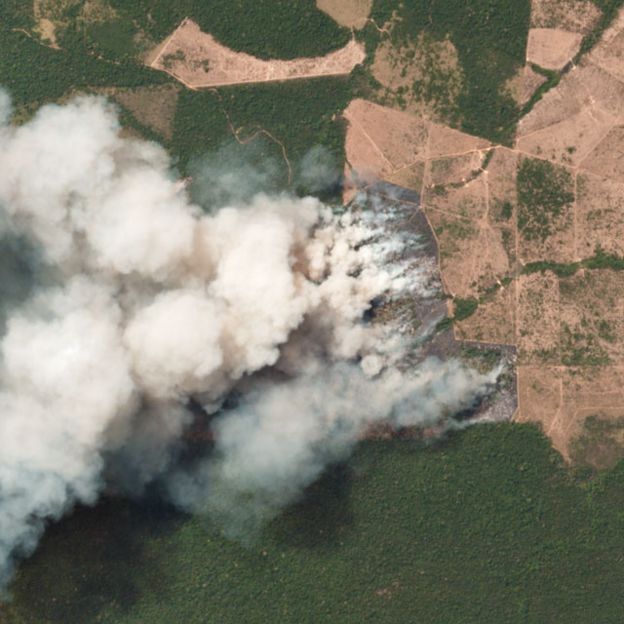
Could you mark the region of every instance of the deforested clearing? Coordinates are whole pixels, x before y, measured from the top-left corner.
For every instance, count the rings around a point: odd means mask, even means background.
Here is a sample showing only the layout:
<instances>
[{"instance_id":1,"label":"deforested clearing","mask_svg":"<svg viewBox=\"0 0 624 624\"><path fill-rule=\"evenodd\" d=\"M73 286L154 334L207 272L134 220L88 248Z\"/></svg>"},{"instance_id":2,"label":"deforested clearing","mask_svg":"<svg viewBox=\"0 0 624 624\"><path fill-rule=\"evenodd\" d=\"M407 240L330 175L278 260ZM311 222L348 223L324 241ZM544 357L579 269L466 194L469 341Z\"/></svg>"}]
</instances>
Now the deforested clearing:
<instances>
[{"instance_id":1,"label":"deforested clearing","mask_svg":"<svg viewBox=\"0 0 624 624\"><path fill-rule=\"evenodd\" d=\"M553 69L560 70L572 59L580 47L582 36L581 34L560 29L542 28L534 28L529 31L528 41L527 60L547 69Z\"/></svg>"},{"instance_id":2,"label":"deforested clearing","mask_svg":"<svg viewBox=\"0 0 624 624\"><path fill-rule=\"evenodd\" d=\"M372 7L372 0L317 0L316 4L319 9L326 13L340 25L350 28L362 29L366 23Z\"/></svg>"},{"instance_id":3,"label":"deforested clearing","mask_svg":"<svg viewBox=\"0 0 624 624\"><path fill-rule=\"evenodd\" d=\"M347 75L365 59L365 51L362 45L353 40L341 49L321 57L305 58L290 60L262 60L248 54L234 51L220 44L212 35L202 32L198 25L187 18L169 38L150 63L151 67L165 71L190 88L201 88L253 83L280 81L327 76Z\"/></svg>"}]
</instances>

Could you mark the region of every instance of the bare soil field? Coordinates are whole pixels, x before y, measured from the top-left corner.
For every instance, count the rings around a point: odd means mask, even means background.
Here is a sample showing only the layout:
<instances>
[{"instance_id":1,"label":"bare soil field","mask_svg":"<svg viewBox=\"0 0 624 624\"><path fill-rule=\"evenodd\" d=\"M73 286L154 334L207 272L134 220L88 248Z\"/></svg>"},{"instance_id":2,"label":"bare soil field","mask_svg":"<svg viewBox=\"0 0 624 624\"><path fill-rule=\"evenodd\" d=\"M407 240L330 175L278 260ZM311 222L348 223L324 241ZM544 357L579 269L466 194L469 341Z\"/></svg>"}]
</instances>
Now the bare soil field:
<instances>
[{"instance_id":1,"label":"bare soil field","mask_svg":"<svg viewBox=\"0 0 624 624\"><path fill-rule=\"evenodd\" d=\"M387 108L361 99L357 99L352 101L344 113L345 118L351 126L362 130L383 155L384 159L396 170L405 167L425 158L428 138L428 128L425 121L414 116Z\"/></svg>"},{"instance_id":2,"label":"bare soil field","mask_svg":"<svg viewBox=\"0 0 624 624\"><path fill-rule=\"evenodd\" d=\"M444 157L431 161L430 168L430 181L433 186L441 185L442 186L459 183L466 182L472 172L477 170L481 167L482 157L479 152L474 151L457 156Z\"/></svg>"},{"instance_id":3,"label":"bare soil field","mask_svg":"<svg viewBox=\"0 0 624 624\"><path fill-rule=\"evenodd\" d=\"M577 166L605 136L613 126L615 119L594 105L585 107L581 111L543 129L520 137L517 142L517 148L522 151L560 164Z\"/></svg>"},{"instance_id":4,"label":"bare soil field","mask_svg":"<svg viewBox=\"0 0 624 624\"><path fill-rule=\"evenodd\" d=\"M598 245L608 253L624 256L624 183L592 175L579 174L577 181L577 199L576 203L577 225L577 252L580 257L590 257ZM613 154L613 158L617 158L617 154Z\"/></svg>"},{"instance_id":5,"label":"bare soil field","mask_svg":"<svg viewBox=\"0 0 624 624\"><path fill-rule=\"evenodd\" d=\"M607 30L603 38L580 64L565 75L558 86L547 94L519 124L516 146L519 150L566 165L619 179L624 171L618 160L613 158L623 147L624 133L619 132L619 126L624 124L624 37L624 13L621 12L613 26Z\"/></svg>"},{"instance_id":6,"label":"bare soil field","mask_svg":"<svg viewBox=\"0 0 624 624\"><path fill-rule=\"evenodd\" d=\"M372 6L372 0L316 0L316 5L318 9L326 13L340 25L349 28L360 29L364 27L370 14Z\"/></svg>"},{"instance_id":7,"label":"bare soil field","mask_svg":"<svg viewBox=\"0 0 624 624\"><path fill-rule=\"evenodd\" d=\"M517 368L518 384L518 398L519 408L516 418L517 422L531 422L539 425L545 434L549 436L554 446L564 457L568 457L567 450L569 439L575 434L569 435L563 430L562 421L570 425L570 419L568 414L564 415L563 392L563 371L560 367L544 366L528 366L524 365Z\"/></svg>"},{"instance_id":8,"label":"bare soil field","mask_svg":"<svg viewBox=\"0 0 624 624\"><path fill-rule=\"evenodd\" d=\"M559 364L560 309L559 300L559 281L553 273L535 273L530 275L521 276L516 282L517 332L518 355L520 364Z\"/></svg>"},{"instance_id":9,"label":"bare soil field","mask_svg":"<svg viewBox=\"0 0 624 624\"><path fill-rule=\"evenodd\" d=\"M624 126L616 126L610 128L602 140L581 163L581 166L588 171L602 177L606 177L620 182L624 182Z\"/></svg>"},{"instance_id":10,"label":"bare soil field","mask_svg":"<svg viewBox=\"0 0 624 624\"><path fill-rule=\"evenodd\" d=\"M350 74L355 66L363 62L365 56L364 47L353 39L344 47L323 57L311 58L302 58L288 61L278 60L267 61L258 59L248 54L234 51L220 44L209 34L202 32L197 24L187 18L164 43L159 45L156 53L152 52L148 57L150 66L168 73L188 87L194 89L241 84L267 82Z\"/></svg>"},{"instance_id":11,"label":"bare soil field","mask_svg":"<svg viewBox=\"0 0 624 624\"><path fill-rule=\"evenodd\" d=\"M435 167L436 175L460 182L474 169L480 168L485 151L490 145L486 140L463 133L432 122L424 117L411 114L361 99L352 100L343 114L348 123L346 142L346 154L349 165L361 177L376 177L420 191L422 187L414 182L422 183L424 176L424 162L438 161Z\"/></svg>"},{"instance_id":12,"label":"bare soil field","mask_svg":"<svg viewBox=\"0 0 624 624\"><path fill-rule=\"evenodd\" d=\"M623 366L610 366L592 369L583 369L542 366L519 366L518 371L519 411L517 420L521 422L534 422L540 425L553 442L553 446L569 461L575 442L583 433L585 421L588 417L598 415L604 418L619 419L624 413L624 390L621 381L624 370Z\"/></svg>"},{"instance_id":13,"label":"bare soil field","mask_svg":"<svg viewBox=\"0 0 624 624\"><path fill-rule=\"evenodd\" d=\"M478 246L479 238L479 229L470 219L436 209L427 204L426 211L427 217L434 231L439 244L441 272L445 291L455 296L467 298L473 294L473 289L471 285L473 281L470 263L466 267L466 259L471 259Z\"/></svg>"},{"instance_id":14,"label":"bare soil field","mask_svg":"<svg viewBox=\"0 0 624 624\"><path fill-rule=\"evenodd\" d=\"M559 29L547 28L534 28L529 30L527 49L527 61L547 69L560 70L572 59L580 47L582 39L582 34Z\"/></svg>"},{"instance_id":15,"label":"bare soil field","mask_svg":"<svg viewBox=\"0 0 624 624\"><path fill-rule=\"evenodd\" d=\"M600 43L589 53L588 61L602 68L618 80L624 80L624 10L620 12L612 24L605 32Z\"/></svg>"}]
</instances>

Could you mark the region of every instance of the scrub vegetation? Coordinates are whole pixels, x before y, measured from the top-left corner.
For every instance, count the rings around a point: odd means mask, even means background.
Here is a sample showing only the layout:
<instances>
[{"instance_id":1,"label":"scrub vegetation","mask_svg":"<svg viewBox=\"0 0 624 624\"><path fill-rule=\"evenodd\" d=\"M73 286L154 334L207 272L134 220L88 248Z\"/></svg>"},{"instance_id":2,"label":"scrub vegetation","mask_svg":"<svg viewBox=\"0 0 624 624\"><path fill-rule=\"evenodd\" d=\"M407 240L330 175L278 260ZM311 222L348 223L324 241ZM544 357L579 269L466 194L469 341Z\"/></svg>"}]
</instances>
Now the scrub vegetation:
<instances>
[{"instance_id":1,"label":"scrub vegetation","mask_svg":"<svg viewBox=\"0 0 624 624\"><path fill-rule=\"evenodd\" d=\"M574 201L573 182L571 174L566 170L547 161L525 158L520 163L517 176L518 210L518 228L525 239L543 241L557 231L561 219L564 215L566 207Z\"/></svg>"}]
</instances>

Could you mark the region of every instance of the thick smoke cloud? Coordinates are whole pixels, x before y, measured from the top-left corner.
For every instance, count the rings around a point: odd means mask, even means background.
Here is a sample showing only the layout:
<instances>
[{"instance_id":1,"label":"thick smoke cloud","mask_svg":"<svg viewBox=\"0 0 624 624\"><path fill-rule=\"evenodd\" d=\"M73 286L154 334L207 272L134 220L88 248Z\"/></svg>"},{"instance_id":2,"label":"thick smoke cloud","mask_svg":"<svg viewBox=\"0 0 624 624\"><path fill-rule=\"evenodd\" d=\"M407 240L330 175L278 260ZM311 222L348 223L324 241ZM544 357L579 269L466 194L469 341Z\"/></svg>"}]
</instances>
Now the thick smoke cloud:
<instances>
[{"instance_id":1,"label":"thick smoke cloud","mask_svg":"<svg viewBox=\"0 0 624 624\"><path fill-rule=\"evenodd\" d=\"M384 235L383 219L371 214L334 214L316 199L245 193L224 206L194 204L172 174L167 153L153 143L121 138L115 110L102 98L80 97L62 106L45 106L24 126L10 126L10 100L0 92L0 223L4 239L21 242L0 247L9 268L19 255L31 270L11 272L16 281L38 277L1 303L4 332L0 346L0 587L9 580L15 560L33 550L47 521L59 518L76 503L92 504L106 487L136 493L158 480L174 501L187 509L206 511L240 529L266 519L290 502L332 462L343 458L370 424L384 420L400 426L444 421L485 391L493 379L466 370L454 362L427 360L409 374L394 367L405 347L391 328L361 322L372 301L427 287L425 273L398 260L402 239ZM193 417L187 406L190 398L213 415L214 448L193 463L180 459ZM236 407L222 405L234 391L240 398Z\"/></svg>"}]
</instances>

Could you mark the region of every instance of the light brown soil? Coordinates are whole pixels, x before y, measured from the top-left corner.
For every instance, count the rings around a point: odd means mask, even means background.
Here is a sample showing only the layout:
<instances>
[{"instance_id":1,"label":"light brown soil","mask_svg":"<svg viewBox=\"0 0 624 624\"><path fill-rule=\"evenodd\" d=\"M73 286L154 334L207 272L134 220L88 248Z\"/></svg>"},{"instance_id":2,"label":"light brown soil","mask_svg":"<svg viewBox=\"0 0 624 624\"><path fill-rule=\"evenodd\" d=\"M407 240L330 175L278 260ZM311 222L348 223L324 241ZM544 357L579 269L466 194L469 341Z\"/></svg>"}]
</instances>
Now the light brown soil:
<instances>
[{"instance_id":1,"label":"light brown soil","mask_svg":"<svg viewBox=\"0 0 624 624\"><path fill-rule=\"evenodd\" d=\"M585 419L589 416L599 414L605 417L620 418L624 410L624 390L621 381L624 370L621 366L609 366L591 369L581 369L557 367L520 367L518 371L520 408L517 420L540 424L552 441L554 446L566 459L570 459L571 446L582 433Z\"/></svg>"},{"instance_id":2,"label":"light brown soil","mask_svg":"<svg viewBox=\"0 0 624 624\"><path fill-rule=\"evenodd\" d=\"M40 18L37 22L36 30L43 42L47 42L53 49L60 49L56 37L56 24L47 18Z\"/></svg>"},{"instance_id":3,"label":"light brown soil","mask_svg":"<svg viewBox=\"0 0 624 624\"><path fill-rule=\"evenodd\" d=\"M420 192L422 188L425 174L425 161L414 163L416 164L403 168L388 176L388 181L394 184Z\"/></svg>"},{"instance_id":4,"label":"light brown soil","mask_svg":"<svg viewBox=\"0 0 624 624\"><path fill-rule=\"evenodd\" d=\"M597 168L603 171L605 163L599 159L607 152L618 152L620 140L616 127L624 123L624 109L621 104L624 99L624 14L621 12L615 23L580 66L566 74L559 85L548 93L519 124L517 146L520 150L565 164L597 172ZM620 176L618 166L613 164L605 175ZM598 145L603 139L607 142L602 146ZM594 150L598 150L591 156L587 157Z\"/></svg>"},{"instance_id":5,"label":"light brown soil","mask_svg":"<svg viewBox=\"0 0 624 624\"><path fill-rule=\"evenodd\" d=\"M553 222L553 233L544 240L529 240L519 235L518 240L518 261L523 264L541 261L545 259L564 264L576 261L575 248L574 205L567 205L563 210L563 214Z\"/></svg>"},{"instance_id":6,"label":"light brown soil","mask_svg":"<svg viewBox=\"0 0 624 624\"><path fill-rule=\"evenodd\" d=\"M624 127L618 126L610 129L608 133L604 138L587 157L582 163L582 167L586 170L602 177L607 177L621 182L624 181Z\"/></svg>"},{"instance_id":7,"label":"light brown soil","mask_svg":"<svg viewBox=\"0 0 624 624\"><path fill-rule=\"evenodd\" d=\"M559 284L557 278L551 273L542 274L536 273L529 275L522 276L516 280L517 313L517 342L519 350L519 361L524 364L546 363L559 364L560 309L559 304Z\"/></svg>"},{"instance_id":8,"label":"light brown soil","mask_svg":"<svg viewBox=\"0 0 624 624\"><path fill-rule=\"evenodd\" d=\"M357 99L352 101L345 111L344 115L350 126L357 127L363 130L394 170L410 165L419 160L424 160L427 146L428 130L426 122L420 118L385 107L361 99Z\"/></svg>"},{"instance_id":9,"label":"light brown soil","mask_svg":"<svg viewBox=\"0 0 624 624\"><path fill-rule=\"evenodd\" d=\"M451 155L458 155L475 150L482 150L491 145L487 140L467 134L439 124L430 123L430 136L428 156L431 158L436 158Z\"/></svg>"},{"instance_id":10,"label":"light brown soil","mask_svg":"<svg viewBox=\"0 0 624 624\"><path fill-rule=\"evenodd\" d=\"M449 214L453 214L477 223L486 216L487 206L487 189L483 178L481 177L467 184L456 187L447 188L440 192L436 189L429 191L430 186L427 187L426 200L425 204L427 208Z\"/></svg>"},{"instance_id":11,"label":"light brown soil","mask_svg":"<svg viewBox=\"0 0 624 624\"><path fill-rule=\"evenodd\" d=\"M605 33L600 43L590 53L588 59L589 61L605 70L618 80L624 80L624 12L621 11L618 17L611 26Z\"/></svg>"},{"instance_id":12,"label":"light brown soil","mask_svg":"<svg viewBox=\"0 0 624 624\"><path fill-rule=\"evenodd\" d=\"M480 168L482 161L482 157L479 152L474 151L454 157L446 157L430 161L430 183L434 185L445 185L466 182L472 172Z\"/></svg>"},{"instance_id":13,"label":"light brown soil","mask_svg":"<svg viewBox=\"0 0 624 624\"><path fill-rule=\"evenodd\" d=\"M523 278L519 303L520 348L519 389L520 397L519 420L540 422L558 450L568 459L571 442L580 434L585 417L596 414L622 416L624 412L624 387L621 382L624 360L624 275L614 271L596 270L580 272L573 276L557 280L553 274ZM550 402L552 378L559 384L560 398L556 405Z\"/></svg>"},{"instance_id":14,"label":"light brown soil","mask_svg":"<svg viewBox=\"0 0 624 624\"><path fill-rule=\"evenodd\" d=\"M440 265L445 291L453 295L465 298L474 295L474 290L471 284L473 280L469 269L470 261L466 267L466 261L472 257L478 245L479 230L471 219L458 216L452 213L437 209L427 205L426 210L427 217L433 229L440 247Z\"/></svg>"},{"instance_id":15,"label":"light brown soil","mask_svg":"<svg viewBox=\"0 0 624 624\"><path fill-rule=\"evenodd\" d=\"M535 28L558 28L578 33L587 34L593 27L600 17L601 13L594 3L589 0L548 0L531 0L531 26Z\"/></svg>"},{"instance_id":16,"label":"light brown soil","mask_svg":"<svg viewBox=\"0 0 624 624\"><path fill-rule=\"evenodd\" d=\"M578 113L566 118L559 122L548 127L519 138L517 142L517 148L522 151L560 164L577 166L604 138L613 126L615 122L614 118L595 106L589 106L584 108Z\"/></svg>"},{"instance_id":17,"label":"light brown soil","mask_svg":"<svg viewBox=\"0 0 624 624\"><path fill-rule=\"evenodd\" d=\"M563 364L577 363L587 365L607 361L611 363L624 364L624 318L622 314L624 303L624 276L621 272L602 270L586 270L560 280L560 297L562 332L561 337L561 352Z\"/></svg>"},{"instance_id":18,"label":"light brown soil","mask_svg":"<svg viewBox=\"0 0 624 624\"><path fill-rule=\"evenodd\" d=\"M622 183L596 176L580 174L577 181L577 252L580 257L587 257L592 255L599 244L606 252L624 256L624 184Z\"/></svg>"},{"instance_id":19,"label":"light brown soil","mask_svg":"<svg viewBox=\"0 0 624 624\"><path fill-rule=\"evenodd\" d=\"M527 49L527 61L538 65L547 69L558 70L563 68L574 56L580 47L582 36L581 34L559 29L545 28L534 28L529 30Z\"/></svg>"},{"instance_id":20,"label":"light brown soil","mask_svg":"<svg viewBox=\"0 0 624 624\"><path fill-rule=\"evenodd\" d=\"M443 284L447 293L460 297L477 297L481 303L474 314L454 327L457 339L517 345L518 353L519 421L539 423L565 458L570 459L572 445L581 433L586 418L597 413L615 418L624 414L624 272L581 269L574 276L558 277L553 272L522 274L525 263L541 261L567 263L591 257L599 244L607 252L624 255L624 10L614 25L581 64L564 75L559 85L548 93L520 123L514 149L496 147L417 116L426 129L426 139L402 142L399 136L384 142L386 123L394 124L392 115L367 118L361 128L350 122L346 141L363 130L378 162L371 168L378 176L420 191L422 207L433 228L438 243ZM575 200L565 208L553 234L544 241L526 240L518 230L516 175L520 161L528 156L557 163L572 175ZM533 14L533 26L584 33L598 14L592 5L572 1L565 6L583 8L584 12L562 11L563 2L533 2L542 11L541 22ZM529 74L527 82L534 81L523 96L528 97L541 79ZM487 150L494 150L486 171L479 170ZM399 162L409 162L411 149L414 162L396 169ZM360 167L368 161L366 155L360 155ZM400 123L410 125L407 116Z\"/></svg>"},{"instance_id":21,"label":"light brown soil","mask_svg":"<svg viewBox=\"0 0 624 624\"><path fill-rule=\"evenodd\" d=\"M197 24L187 18L159 49L157 53L148 55L151 61L150 66L168 73L188 87L193 89L241 84L277 81L349 74L353 68L365 59L364 47L353 39L344 47L323 57L311 58L302 58L288 61L278 60L265 61L244 53L234 51L220 44L209 34L202 32Z\"/></svg>"},{"instance_id":22,"label":"light brown soil","mask_svg":"<svg viewBox=\"0 0 624 624\"><path fill-rule=\"evenodd\" d=\"M384 179L390 177L393 173L394 169L383 153L379 148L371 139L360 125L350 122L349 127L345 142L345 152L346 160L352 170L348 178L355 176L364 181L371 183L380 178Z\"/></svg>"},{"instance_id":23,"label":"light brown soil","mask_svg":"<svg viewBox=\"0 0 624 624\"><path fill-rule=\"evenodd\" d=\"M521 366L517 367L519 408L515 419L519 422L530 422L540 425L546 435L550 437L554 447L566 457L569 436L563 432L561 423L564 409L563 400L563 372L559 367L539 366ZM569 422L568 413L564 419Z\"/></svg>"},{"instance_id":24,"label":"light brown soil","mask_svg":"<svg viewBox=\"0 0 624 624\"><path fill-rule=\"evenodd\" d=\"M340 25L349 28L361 29L366 25L372 6L372 0L316 0L316 5L318 9L326 13Z\"/></svg>"}]
</instances>

